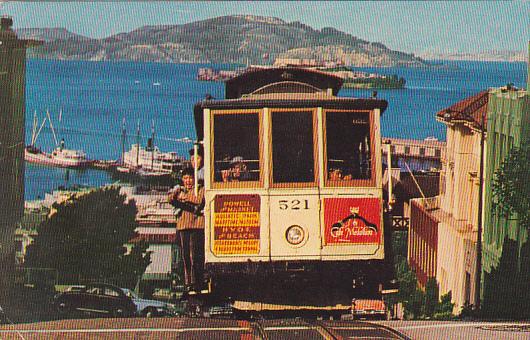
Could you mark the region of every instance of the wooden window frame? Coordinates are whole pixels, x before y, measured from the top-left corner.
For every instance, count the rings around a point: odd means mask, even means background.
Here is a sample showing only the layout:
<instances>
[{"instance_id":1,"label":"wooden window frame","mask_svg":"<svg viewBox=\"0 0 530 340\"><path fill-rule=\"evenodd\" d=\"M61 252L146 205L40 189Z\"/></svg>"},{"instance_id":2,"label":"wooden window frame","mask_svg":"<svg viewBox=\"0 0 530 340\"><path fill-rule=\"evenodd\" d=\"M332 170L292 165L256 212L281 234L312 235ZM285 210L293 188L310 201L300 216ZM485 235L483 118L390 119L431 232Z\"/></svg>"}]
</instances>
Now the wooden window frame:
<instances>
[{"instance_id":1,"label":"wooden window frame","mask_svg":"<svg viewBox=\"0 0 530 340\"><path fill-rule=\"evenodd\" d=\"M289 108L269 109L268 117L269 125L268 137L269 147L269 182L271 188L317 188L319 185L319 179L318 144L318 134L317 107L313 108ZM311 112L313 124L313 160L314 182L275 183L274 179L273 149L274 142L272 137L273 121L273 113L286 113L288 112Z\"/></svg>"},{"instance_id":2,"label":"wooden window frame","mask_svg":"<svg viewBox=\"0 0 530 340\"><path fill-rule=\"evenodd\" d=\"M359 110L337 109L324 109L323 112L322 122L323 126L323 139L324 179L324 187L376 187L376 162L375 137L375 131L374 110ZM361 113L368 114L370 127L369 126L371 155L370 154L371 174L370 179L363 179L341 180L333 181L329 180L328 172L327 137L328 139L327 128L327 118L328 112L338 112Z\"/></svg>"},{"instance_id":3,"label":"wooden window frame","mask_svg":"<svg viewBox=\"0 0 530 340\"><path fill-rule=\"evenodd\" d=\"M211 152L210 163L210 183L212 189L252 188L264 188L263 177L264 168L263 149L263 109L229 109L227 110L210 110L210 148ZM258 181L219 182L215 182L215 137L214 133L215 117L217 115L235 115L238 114L258 114L258 137L257 135L259 146L259 166L260 172Z\"/></svg>"}]
</instances>

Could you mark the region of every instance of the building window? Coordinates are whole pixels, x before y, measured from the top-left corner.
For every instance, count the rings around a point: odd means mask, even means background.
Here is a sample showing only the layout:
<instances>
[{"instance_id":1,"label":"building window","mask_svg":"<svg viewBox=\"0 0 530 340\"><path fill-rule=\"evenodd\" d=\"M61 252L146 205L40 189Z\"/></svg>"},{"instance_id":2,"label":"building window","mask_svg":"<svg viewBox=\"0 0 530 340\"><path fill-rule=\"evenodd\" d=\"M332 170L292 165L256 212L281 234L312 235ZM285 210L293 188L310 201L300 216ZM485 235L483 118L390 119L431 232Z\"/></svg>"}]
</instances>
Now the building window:
<instances>
[{"instance_id":1,"label":"building window","mask_svg":"<svg viewBox=\"0 0 530 340\"><path fill-rule=\"evenodd\" d=\"M396 147L393 145L391 145L390 148L391 153L394 154L395 154L396 150Z\"/></svg>"},{"instance_id":2,"label":"building window","mask_svg":"<svg viewBox=\"0 0 530 340\"><path fill-rule=\"evenodd\" d=\"M368 180L372 178L372 158L370 124L370 117L369 112L343 112L327 111L325 116L326 122L326 137L327 173L326 178L332 185L338 181L359 180Z\"/></svg>"},{"instance_id":3,"label":"building window","mask_svg":"<svg viewBox=\"0 0 530 340\"><path fill-rule=\"evenodd\" d=\"M273 178L273 183L277 184L296 183L311 183L315 182L314 142L313 117L313 111L273 111L271 116L272 118L272 156L273 166L272 170Z\"/></svg>"},{"instance_id":4,"label":"building window","mask_svg":"<svg viewBox=\"0 0 530 340\"><path fill-rule=\"evenodd\" d=\"M424 147L420 147L419 150L419 155L421 156L425 156L425 149Z\"/></svg>"},{"instance_id":5,"label":"building window","mask_svg":"<svg viewBox=\"0 0 530 340\"><path fill-rule=\"evenodd\" d=\"M439 149L435 149L435 157L437 158L441 158L441 150Z\"/></svg>"},{"instance_id":6,"label":"building window","mask_svg":"<svg viewBox=\"0 0 530 340\"><path fill-rule=\"evenodd\" d=\"M257 112L249 113L231 113L215 112L213 118L213 131L214 135L213 140L213 178L214 182L222 183L229 182L246 182L259 181L260 177L260 173L259 132L260 128L259 115Z\"/></svg>"},{"instance_id":7,"label":"building window","mask_svg":"<svg viewBox=\"0 0 530 340\"><path fill-rule=\"evenodd\" d=\"M410 147L409 146L405 146L404 149L404 153L408 155L409 153L410 155Z\"/></svg>"}]
</instances>

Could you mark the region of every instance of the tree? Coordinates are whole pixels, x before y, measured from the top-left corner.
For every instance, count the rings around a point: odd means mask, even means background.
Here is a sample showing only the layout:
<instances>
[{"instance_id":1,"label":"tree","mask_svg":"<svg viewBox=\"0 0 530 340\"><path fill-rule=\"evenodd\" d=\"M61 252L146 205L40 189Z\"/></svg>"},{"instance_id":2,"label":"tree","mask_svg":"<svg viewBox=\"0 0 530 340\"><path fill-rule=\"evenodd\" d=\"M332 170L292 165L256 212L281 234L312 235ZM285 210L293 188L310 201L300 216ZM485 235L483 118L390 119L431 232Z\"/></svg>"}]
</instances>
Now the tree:
<instances>
[{"instance_id":1,"label":"tree","mask_svg":"<svg viewBox=\"0 0 530 340\"><path fill-rule=\"evenodd\" d=\"M439 292L439 288L435 278L429 278L426 284L425 290L425 294L424 315L427 317L432 318L438 306L439 302L439 297L438 299Z\"/></svg>"},{"instance_id":2,"label":"tree","mask_svg":"<svg viewBox=\"0 0 530 340\"><path fill-rule=\"evenodd\" d=\"M450 290L449 292L445 294L440 297L440 302L437 304L434 315L434 319L441 320L449 320L454 318L454 316L452 312L454 307L454 303L451 302L452 298L452 295Z\"/></svg>"},{"instance_id":3,"label":"tree","mask_svg":"<svg viewBox=\"0 0 530 340\"><path fill-rule=\"evenodd\" d=\"M495 173L495 177L492 185L494 200L494 205L499 208L500 212L507 216L516 214L521 224L530 230L530 146L527 144L518 149L514 148L506 157L500 167Z\"/></svg>"},{"instance_id":4,"label":"tree","mask_svg":"<svg viewBox=\"0 0 530 340\"><path fill-rule=\"evenodd\" d=\"M109 281L131 288L135 286L137 280L144 272L150 261L150 254L147 250L147 244L136 244L128 254L125 244L135 236L136 223L135 218L137 210L134 200L126 202L124 195L120 195L119 188L110 187L96 190L82 195L75 196L60 204L54 204L55 213L51 215L49 219L39 226L38 233L33 243L28 247L25 265L29 267L54 268L59 271L63 280L68 281L76 281L81 278L91 281Z\"/></svg>"}]
</instances>

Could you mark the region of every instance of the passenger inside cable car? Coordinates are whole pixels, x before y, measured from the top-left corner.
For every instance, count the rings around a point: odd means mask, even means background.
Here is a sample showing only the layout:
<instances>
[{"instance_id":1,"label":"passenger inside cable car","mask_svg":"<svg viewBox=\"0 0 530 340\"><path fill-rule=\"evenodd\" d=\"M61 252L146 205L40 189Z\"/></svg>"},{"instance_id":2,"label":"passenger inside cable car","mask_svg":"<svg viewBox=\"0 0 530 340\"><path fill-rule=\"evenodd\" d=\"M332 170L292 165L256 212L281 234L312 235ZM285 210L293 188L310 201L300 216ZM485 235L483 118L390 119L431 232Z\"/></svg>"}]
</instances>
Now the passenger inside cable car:
<instances>
[{"instance_id":1,"label":"passenger inside cable car","mask_svg":"<svg viewBox=\"0 0 530 340\"><path fill-rule=\"evenodd\" d=\"M260 180L259 131L259 118L257 112L247 113L237 112L239 113L216 115L214 117L214 134L215 138L214 145L214 182L220 183L237 182L256 182Z\"/></svg>"},{"instance_id":2,"label":"passenger inside cable car","mask_svg":"<svg viewBox=\"0 0 530 340\"><path fill-rule=\"evenodd\" d=\"M253 181L252 176L249 171L246 163L241 156L236 156L229 162L229 167L225 167L225 169L221 170L221 174L222 182L230 182L249 181Z\"/></svg>"},{"instance_id":3,"label":"passenger inside cable car","mask_svg":"<svg viewBox=\"0 0 530 340\"><path fill-rule=\"evenodd\" d=\"M329 184L333 185L341 181L345 182L356 180L369 180L372 176L371 152L372 148L370 140L370 126L369 117L366 113L360 112L348 112L332 111L326 113L327 137L326 141L327 149L327 167Z\"/></svg>"}]
</instances>

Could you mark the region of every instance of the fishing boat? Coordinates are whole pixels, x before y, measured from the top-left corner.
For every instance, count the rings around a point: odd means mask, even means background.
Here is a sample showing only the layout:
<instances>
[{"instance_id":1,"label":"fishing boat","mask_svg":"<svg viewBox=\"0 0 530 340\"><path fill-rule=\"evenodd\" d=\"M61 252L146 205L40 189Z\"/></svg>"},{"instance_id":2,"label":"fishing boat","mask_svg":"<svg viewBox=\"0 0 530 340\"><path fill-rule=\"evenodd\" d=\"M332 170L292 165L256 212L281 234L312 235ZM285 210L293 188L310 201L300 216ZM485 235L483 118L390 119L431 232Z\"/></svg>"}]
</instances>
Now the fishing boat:
<instances>
[{"instance_id":1,"label":"fishing boat","mask_svg":"<svg viewBox=\"0 0 530 340\"><path fill-rule=\"evenodd\" d=\"M30 145L25 148L25 161L32 163L49 166L72 168L84 168L90 166L93 162L92 160L88 159L83 151L79 150L67 149L60 147L58 147L51 152L53 153L47 153L34 146Z\"/></svg>"},{"instance_id":2,"label":"fishing boat","mask_svg":"<svg viewBox=\"0 0 530 340\"><path fill-rule=\"evenodd\" d=\"M89 166L93 163L93 160L88 159L86 155L82 150L68 149L65 146L65 142L63 138L58 144L57 139L50 115L48 111L46 111L46 117L43 121L39 129L37 131L37 115L35 111L31 144L25 147L25 161L32 163L49 166L71 168L85 168ZM57 147L50 153L45 152L36 146L36 141L47 119L48 119ZM62 117L62 111L59 116Z\"/></svg>"}]
</instances>

